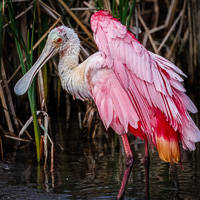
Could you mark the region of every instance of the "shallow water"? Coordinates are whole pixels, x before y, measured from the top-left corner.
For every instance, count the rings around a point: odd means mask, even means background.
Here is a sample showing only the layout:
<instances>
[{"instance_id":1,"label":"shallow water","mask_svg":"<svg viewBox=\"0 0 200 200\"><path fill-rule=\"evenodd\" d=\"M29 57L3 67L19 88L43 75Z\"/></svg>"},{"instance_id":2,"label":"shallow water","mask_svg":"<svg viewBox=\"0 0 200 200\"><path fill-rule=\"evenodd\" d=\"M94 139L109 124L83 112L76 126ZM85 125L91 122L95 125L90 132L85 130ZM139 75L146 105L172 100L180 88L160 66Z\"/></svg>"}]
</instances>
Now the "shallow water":
<instances>
[{"instance_id":1,"label":"shallow water","mask_svg":"<svg viewBox=\"0 0 200 200\"><path fill-rule=\"evenodd\" d=\"M115 199L120 185L123 174L124 166L123 154L121 150L117 136L113 137L113 133L109 133L97 135L95 139L91 140L85 137L87 133L85 133L78 128L77 118L75 114L68 127L61 117L54 121L51 118L53 138L55 142L63 147L63 152L56 147L54 171L50 172L49 168L45 170L34 163L35 159L30 151L23 148L7 155L4 162L0 162L0 199L65 199ZM143 163L144 145L141 141L132 141L131 146L134 153L134 165L132 170L124 199L129 200L155 199L192 200L200 200L200 149L198 144L196 151L192 153L183 151L182 154L182 167L178 165L170 165L160 160L156 151L151 152L151 156L149 174L149 182L146 181L145 170Z\"/></svg>"}]
</instances>

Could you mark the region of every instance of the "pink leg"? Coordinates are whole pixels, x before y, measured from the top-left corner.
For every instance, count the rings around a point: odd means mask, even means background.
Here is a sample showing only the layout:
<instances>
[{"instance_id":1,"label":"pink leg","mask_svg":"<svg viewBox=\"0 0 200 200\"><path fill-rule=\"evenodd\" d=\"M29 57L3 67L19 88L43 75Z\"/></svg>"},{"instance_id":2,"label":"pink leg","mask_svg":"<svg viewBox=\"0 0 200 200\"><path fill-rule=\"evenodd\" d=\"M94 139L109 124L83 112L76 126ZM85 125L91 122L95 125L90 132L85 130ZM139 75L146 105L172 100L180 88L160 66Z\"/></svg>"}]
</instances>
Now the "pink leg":
<instances>
[{"instance_id":1,"label":"pink leg","mask_svg":"<svg viewBox=\"0 0 200 200\"><path fill-rule=\"evenodd\" d=\"M126 168L124 172L123 178L121 184L120 190L119 190L117 198L118 200L122 199L125 192L125 190L130 174L133 164L133 156L129 143L128 138L126 134L125 134L121 136L123 144L124 149L126 156Z\"/></svg>"},{"instance_id":2,"label":"pink leg","mask_svg":"<svg viewBox=\"0 0 200 200\"><path fill-rule=\"evenodd\" d=\"M148 142L149 141L145 140L145 149L144 162L145 167L149 167L149 155L148 146Z\"/></svg>"}]
</instances>

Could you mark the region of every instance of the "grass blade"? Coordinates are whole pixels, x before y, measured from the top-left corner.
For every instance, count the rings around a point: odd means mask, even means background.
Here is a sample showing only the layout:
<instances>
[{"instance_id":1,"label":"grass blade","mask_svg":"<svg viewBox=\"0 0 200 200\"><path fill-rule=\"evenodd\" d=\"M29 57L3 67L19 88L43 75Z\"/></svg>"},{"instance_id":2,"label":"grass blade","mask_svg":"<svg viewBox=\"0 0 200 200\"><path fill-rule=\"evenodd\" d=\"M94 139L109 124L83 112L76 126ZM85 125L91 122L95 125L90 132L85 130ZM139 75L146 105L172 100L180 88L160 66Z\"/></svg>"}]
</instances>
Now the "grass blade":
<instances>
[{"instance_id":1,"label":"grass blade","mask_svg":"<svg viewBox=\"0 0 200 200\"><path fill-rule=\"evenodd\" d=\"M27 65L29 69L32 65L32 59L33 51L32 53L33 41L33 35L35 18L34 17L33 24L31 39L31 44L28 43L28 47L25 47L25 45L22 36L18 30L15 22L14 15L14 11L13 9L11 0L9 0L8 3L8 9L9 17L11 22L10 26L11 30L15 37L15 43L16 45L19 58L23 74L26 73L26 68L24 63L23 56L22 47L26 55ZM33 117L33 123L35 136L36 150L37 157L37 161L40 162L40 132L37 120L36 107L35 97L35 93L34 80L33 83L28 92L28 97L32 115ZM30 45L31 52L29 55L28 51L29 53L29 47ZM30 41L30 37L28 33L28 41ZM36 10L34 7L34 14Z\"/></svg>"},{"instance_id":2,"label":"grass blade","mask_svg":"<svg viewBox=\"0 0 200 200\"><path fill-rule=\"evenodd\" d=\"M132 4L131 5L130 11L128 16L127 19L126 25L129 30L131 18L132 17L134 8L135 8L136 0L133 0Z\"/></svg>"},{"instance_id":3,"label":"grass blade","mask_svg":"<svg viewBox=\"0 0 200 200\"><path fill-rule=\"evenodd\" d=\"M122 15L121 13L122 17L122 22L121 20L122 24L124 24L125 26L126 22L127 14L128 10L128 6L129 0L126 0L125 4L122 9Z\"/></svg>"}]
</instances>

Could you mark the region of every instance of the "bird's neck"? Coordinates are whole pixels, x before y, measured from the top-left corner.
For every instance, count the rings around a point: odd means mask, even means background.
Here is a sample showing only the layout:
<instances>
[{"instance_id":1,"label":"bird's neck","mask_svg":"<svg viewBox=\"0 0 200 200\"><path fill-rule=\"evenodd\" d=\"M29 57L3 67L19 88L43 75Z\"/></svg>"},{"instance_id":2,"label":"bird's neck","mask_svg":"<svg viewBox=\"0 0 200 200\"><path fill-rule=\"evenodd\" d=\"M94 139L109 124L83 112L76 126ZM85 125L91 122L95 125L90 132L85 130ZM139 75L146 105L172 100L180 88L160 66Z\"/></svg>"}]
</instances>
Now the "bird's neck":
<instances>
[{"instance_id":1,"label":"bird's neck","mask_svg":"<svg viewBox=\"0 0 200 200\"><path fill-rule=\"evenodd\" d=\"M70 44L71 45L64 50L60 52L60 57L58 67L58 71L61 81L61 82L63 86L63 81L66 81L66 77L67 78L71 76L72 76L74 69L78 67L79 61L79 55L80 47L78 45Z\"/></svg>"},{"instance_id":2,"label":"bird's neck","mask_svg":"<svg viewBox=\"0 0 200 200\"><path fill-rule=\"evenodd\" d=\"M60 52L60 56L58 68L59 76L62 77L64 73L65 74L77 67L79 63L80 44L80 41L77 35L77 34L74 33L73 37L67 41Z\"/></svg>"},{"instance_id":3,"label":"bird's neck","mask_svg":"<svg viewBox=\"0 0 200 200\"><path fill-rule=\"evenodd\" d=\"M60 53L59 68L61 68L61 69L59 69L59 73L62 68L62 70L68 70L65 68L72 69L78 66L79 62L80 45L80 41L78 37L76 37L67 42L63 49Z\"/></svg>"},{"instance_id":4,"label":"bird's neck","mask_svg":"<svg viewBox=\"0 0 200 200\"><path fill-rule=\"evenodd\" d=\"M85 81L85 64L83 63L79 65L79 63L80 41L75 43L71 44L69 48L66 48L66 50L61 51L60 55L60 59L58 67L58 70L61 81L62 86L67 92L71 93L74 97L82 99L87 99L90 95L87 87L87 83Z\"/></svg>"}]
</instances>

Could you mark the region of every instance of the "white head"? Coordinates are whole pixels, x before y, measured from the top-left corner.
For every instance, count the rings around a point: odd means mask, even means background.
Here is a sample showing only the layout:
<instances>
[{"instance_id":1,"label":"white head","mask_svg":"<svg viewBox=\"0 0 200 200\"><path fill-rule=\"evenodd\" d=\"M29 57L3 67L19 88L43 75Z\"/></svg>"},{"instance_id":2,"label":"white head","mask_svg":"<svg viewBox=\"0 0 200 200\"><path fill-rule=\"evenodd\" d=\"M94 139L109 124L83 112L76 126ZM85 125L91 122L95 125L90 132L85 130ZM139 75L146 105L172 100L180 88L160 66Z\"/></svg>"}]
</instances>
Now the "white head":
<instances>
[{"instance_id":1,"label":"white head","mask_svg":"<svg viewBox=\"0 0 200 200\"><path fill-rule=\"evenodd\" d=\"M55 54L60 53L60 56L67 55L79 54L80 48L80 43L79 39L77 35L74 31L73 29L64 26L60 26L55 28L49 33L49 34L44 48L40 56L35 63L31 68L16 84L14 88L15 93L18 95L22 95L27 91L30 86L31 83L37 73L40 69L49 59L55 55Z\"/></svg>"},{"instance_id":2,"label":"white head","mask_svg":"<svg viewBox=\"0 0 200 200\"><path fill-rule=\"evenodd\" d=\"M56 53L69 50L70 48L75 47L75 46L79 48L80 44L80 43L79 39L77 35L74 31L74 30L65 26L60 26L55 28L49 33L47 41L45 46L49 46L47 45L54 46L55 48L55 53Z\"/></svg>"}]
</instances>

